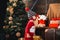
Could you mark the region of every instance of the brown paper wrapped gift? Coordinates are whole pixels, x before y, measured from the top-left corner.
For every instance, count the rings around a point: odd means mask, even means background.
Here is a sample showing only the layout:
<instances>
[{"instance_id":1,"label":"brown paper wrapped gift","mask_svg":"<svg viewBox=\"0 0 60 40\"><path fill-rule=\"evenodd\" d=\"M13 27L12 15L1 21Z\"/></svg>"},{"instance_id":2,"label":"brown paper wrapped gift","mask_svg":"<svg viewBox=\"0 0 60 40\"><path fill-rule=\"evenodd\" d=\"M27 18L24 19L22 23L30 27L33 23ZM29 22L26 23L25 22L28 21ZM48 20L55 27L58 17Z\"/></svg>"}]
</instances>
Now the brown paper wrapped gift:
<instances>
[{"instance_id":1,"label":"brown paper wrapped gift","mask_svg":"<svg viewBox=\"0 0 60 40\"><path fill-rule=\"evenodd\" d=\"M55 4L50 4L49 7L47 14L47 16L49 19L54 18L60 18L60 3L53 3Z\"/></svg>"}]
</instances>

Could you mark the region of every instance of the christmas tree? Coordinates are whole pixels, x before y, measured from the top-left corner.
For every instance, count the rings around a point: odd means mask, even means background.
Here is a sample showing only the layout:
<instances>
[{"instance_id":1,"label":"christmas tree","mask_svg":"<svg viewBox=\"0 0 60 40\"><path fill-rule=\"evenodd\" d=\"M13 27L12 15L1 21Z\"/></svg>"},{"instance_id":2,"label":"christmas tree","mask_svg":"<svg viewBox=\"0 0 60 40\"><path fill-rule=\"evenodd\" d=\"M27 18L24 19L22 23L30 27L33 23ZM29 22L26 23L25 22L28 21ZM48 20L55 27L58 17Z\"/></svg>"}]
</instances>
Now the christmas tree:
<instances>
[{"instance_id":1,"label":"christmas tree","mask_svg":"<svg viewBox=\"0 0 60 40\"><path fill-rule=\"evenodd\" d=\"M5 22L5 26L3 26L4 29L7 34L9 33L10 35L14 35L15 34L16 36L18 36L18 37L23 37L24 36L24 30L25 30L25 27L28 20L28 18L26 12L25 12L25 6L24 3L22 2L22 0L10 0L7 2L7 8L6 8L6 17L4 22ZM19 34L19 35L16 35L16 34ZM19 36L19 35L21 35Z\"/></svg>"}]
</instances>

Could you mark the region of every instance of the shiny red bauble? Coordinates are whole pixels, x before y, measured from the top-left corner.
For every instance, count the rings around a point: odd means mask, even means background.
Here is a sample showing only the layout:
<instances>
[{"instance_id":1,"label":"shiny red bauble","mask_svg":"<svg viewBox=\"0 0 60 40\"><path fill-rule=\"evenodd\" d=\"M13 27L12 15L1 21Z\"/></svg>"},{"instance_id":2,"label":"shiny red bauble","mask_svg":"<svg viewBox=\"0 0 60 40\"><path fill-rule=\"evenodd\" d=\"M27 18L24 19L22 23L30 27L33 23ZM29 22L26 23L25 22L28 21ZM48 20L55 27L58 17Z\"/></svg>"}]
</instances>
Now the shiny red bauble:
<instances>
[{"instance_id":1,"label":"shiny red bauble","mask_svg":"<svg viewBox=\"0 0 60 40\"><path fill-rule=\"evenodd\" d=\"M30 10L29 7L25 7L25 10L26 12Z\"/></svg>"}]
</instances>

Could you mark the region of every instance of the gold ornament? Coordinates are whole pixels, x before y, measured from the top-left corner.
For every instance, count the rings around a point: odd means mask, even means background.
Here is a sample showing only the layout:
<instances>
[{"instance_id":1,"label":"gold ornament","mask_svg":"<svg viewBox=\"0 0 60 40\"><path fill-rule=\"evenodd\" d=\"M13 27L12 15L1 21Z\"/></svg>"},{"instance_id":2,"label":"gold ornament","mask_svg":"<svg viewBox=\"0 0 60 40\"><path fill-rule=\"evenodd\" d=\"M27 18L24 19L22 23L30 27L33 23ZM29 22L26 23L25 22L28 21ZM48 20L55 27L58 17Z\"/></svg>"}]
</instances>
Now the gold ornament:
<instances>
[{"instance_id":1,"label":"gold ornament","mask_svg":"<svg viewBox=\"0 0 60 40\"><path fill-rule=\"evenodd\" d=\"M20 37L21 33L20 35L20 32L17 32L16 35L16 37Z\"/></svg>"},{"instance_id":2,"label":"gold ornament","mask_svg":"<svg viewBox=\"0 0 60 40\"><path fill-rule=\"evenodd\" d=\"M28 0L22 0L26 7L30 6L28 4Z\"/></svg>"},{"instance_id":3,"label":"gold ornament","mask_svg":"<svg viewBox=\"0 0 60 40\"><path fill-rule=\"evenodd\" d=\"M9 20L13 20L13 17L11 16L10 15Z\"/></svg>"},{"instance_id":4,"label":"gold ornament","mask_svg":"<svg viewBox=\"0 0 60 40\"><path fill-rule=\"evenodd\" d=\"M16 2L12 4L14 5L12 6L16 7L17 6Z\"/></svg>"},{"instance_id":5,"label":"gold ornament","mask_svg":"<svg viewBox=\"0 0 60 40\"><path fill-rule=\"evenodd\" d=\"M18 2L18 0L13 0L14 2Z\"/></svg>"},{"instance_id":6,"label":"gold ornament","mask_svg":"<svg viewBox=\"0 0 60 40\"><path fill-rule=\"evenodd\" d=\"M9 0L10 3L14 1L13 0Z\"/></svg>"},{"instance_id":7,"label":"gold ornament","mask_svg":"<svg viewBox=\"0 0 60 40\"><path fill-rule=\"evenodd\" d=\"M3 26L4 30L5 29L9 28L9 26Z\"/></svg>"},{"instance_id":8,"label":"gold ornament","mask_svg":"<svg viewBox=\"0 0 60 40\"><path fill-rule=\"evenodd\" d=\"M8 6L6 10L9 11L9 10Z\"/></svg>"},{"instance_id":9,"label":"gold ornament","mask_svg":"<svg viewBox=\"0 0 60 40\"><path fill-rule=\"evenodd\" d=\"M9 21L9 24L12 24L13 22L14 21Z\"/></svg>"},{"instance_id":10,"label":"gold ornament","mask_svg":"<svg viewBox=\"0 0 60 40\"><path fill-rule=\"evenodd\" d=\"M14 26L11 26L12 29Z\"/></svg>"},{"instance_id":11,"label":"gold ornament","mask_svg":"<svg viewBox=\"0 0 60 40\"><path fill-rule=\"evenodd\" d=\"M10 13L11 16L14 12L14 8L11 6L9 6L9 10L8 10Z\"/></svg>"},{"instance_id":12,"label":"gold ornament","mask_svg":"<svg viewBox=\"0 0 60 40\"><path fill-rule=\"evenodd\" d=\"M16 28L16 26L11 26L11 28Z\"/></svg>"},{"instance_id":13,"label":"gold ornament","mask_svg":"<svg viewBox=\"0 0 60 40\"><path fill-rule=\"evenodd\" d=\"M23 2L24 3L28 3L28 0L22 0Z\"/></svg>"},{"instance_id":14,"label":"gold ornament","mask_svg":"<svg viewBox=\"0 0 60 40\"><path fill-rule=\"evenodd\" d=\"M6 26L3 26L3 28L4 30Z\"/></svg>"},{"instance_id":15,"label":"gold ornament","mask_svg":"<svg viewBox=\"0 0 60 40\"><path fill-rule=\"evenodd\" d=\"M24 40L24 38L18 38L18 40Z\"/></svg>"}]
</instances>

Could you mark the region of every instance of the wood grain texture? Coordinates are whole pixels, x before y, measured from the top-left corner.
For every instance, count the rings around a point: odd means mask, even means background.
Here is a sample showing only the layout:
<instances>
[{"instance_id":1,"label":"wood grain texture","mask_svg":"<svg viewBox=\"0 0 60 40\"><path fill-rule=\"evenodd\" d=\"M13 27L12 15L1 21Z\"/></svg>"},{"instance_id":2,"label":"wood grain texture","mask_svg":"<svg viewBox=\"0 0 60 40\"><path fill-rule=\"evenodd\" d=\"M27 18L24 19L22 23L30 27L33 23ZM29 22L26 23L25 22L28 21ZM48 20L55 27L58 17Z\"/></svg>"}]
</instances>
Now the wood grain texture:
<instances>
[{"instance_id":1,"label":"wood grain texture","mask_svg":"<svg viewBox=\"0 0 60 40\"><path fill-rule=\"evenodd\" d=\"M55 4L50 4L49 7L47 14L47 15L49 19L54 18L60 18L60 3L53 3Z\"/></svg>"}]
</instances>

